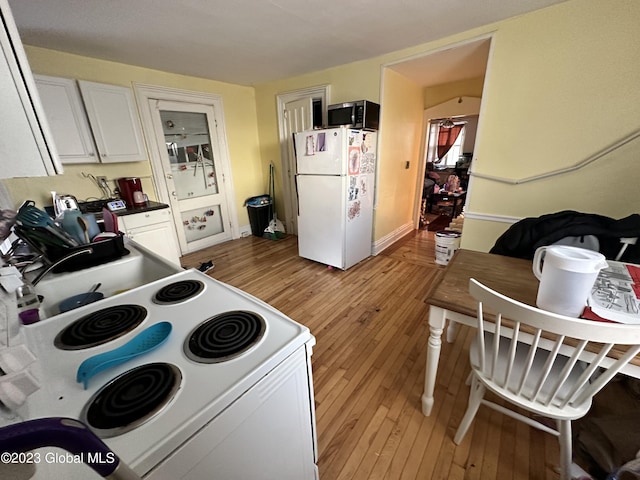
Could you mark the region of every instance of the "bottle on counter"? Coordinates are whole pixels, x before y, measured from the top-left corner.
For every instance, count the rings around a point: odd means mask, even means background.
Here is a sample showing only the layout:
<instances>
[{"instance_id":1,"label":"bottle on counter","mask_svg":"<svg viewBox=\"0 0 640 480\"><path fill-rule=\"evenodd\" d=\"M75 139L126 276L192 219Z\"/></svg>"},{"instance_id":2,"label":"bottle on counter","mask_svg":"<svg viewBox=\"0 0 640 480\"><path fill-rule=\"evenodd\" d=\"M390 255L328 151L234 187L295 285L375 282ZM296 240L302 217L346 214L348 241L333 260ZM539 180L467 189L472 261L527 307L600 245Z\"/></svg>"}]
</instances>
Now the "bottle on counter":
<instances>
[{"instance_id":1,"label":"bottle on counter","mask_svg":"<svg viewBox=\"0 0 640 480\"><path fill-rule=\"evenodd\" d=\"M26 325L38 322L40 320L39 313L40 301L33 286L27 283L26 283L16 288L16 295L18 315L22 323Z\"/></svg>"}]
</instances>

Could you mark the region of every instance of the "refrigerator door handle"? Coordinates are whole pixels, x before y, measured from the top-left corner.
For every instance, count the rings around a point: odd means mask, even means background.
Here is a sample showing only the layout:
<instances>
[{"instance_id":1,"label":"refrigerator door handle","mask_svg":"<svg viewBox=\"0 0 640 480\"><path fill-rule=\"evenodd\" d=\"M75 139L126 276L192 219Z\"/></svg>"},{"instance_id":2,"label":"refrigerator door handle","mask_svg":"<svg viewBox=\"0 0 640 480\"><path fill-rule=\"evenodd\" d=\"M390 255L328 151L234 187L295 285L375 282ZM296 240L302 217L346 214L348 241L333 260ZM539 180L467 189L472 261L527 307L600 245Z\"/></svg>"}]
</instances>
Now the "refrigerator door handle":
<instances>
[{"instance_id":1,"label":"refrigerator door handle","mask_svg":"<svg viewBox=\"0 0 640 480\"><path fill-rule=\"evenodd\" d=\"M299 193L298 190L298 174L297 174L295 175L294 176L294 181L295 189L296 201L297 211L298 217L300 214Z\"/></svg>"}]
</instances>

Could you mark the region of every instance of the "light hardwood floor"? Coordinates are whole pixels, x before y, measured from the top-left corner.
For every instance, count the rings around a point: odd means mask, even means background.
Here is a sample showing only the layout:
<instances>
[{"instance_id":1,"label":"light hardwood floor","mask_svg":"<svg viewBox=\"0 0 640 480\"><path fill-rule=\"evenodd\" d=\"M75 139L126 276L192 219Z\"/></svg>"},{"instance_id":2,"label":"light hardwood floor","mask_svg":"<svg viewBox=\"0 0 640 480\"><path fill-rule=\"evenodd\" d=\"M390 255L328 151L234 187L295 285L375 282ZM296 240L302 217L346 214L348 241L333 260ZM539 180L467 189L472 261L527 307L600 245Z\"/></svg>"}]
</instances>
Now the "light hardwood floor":
<instances>
[{"instance_id":1,"label":"light hardwood floor","mask_svg":"<svg viewBox=\"0 0 640 480\"><path fill-rule=\"evenodd\" d=\"M473 331L462 327L455 342L443 345L433 414L429 417L422 416L420 398L423 389L428 326L428 307L423 300L429 287L442 268L434 263L434 234L423 230L412 233L377 256L366 260L345 272L297 257L296 236L273 241L252 236L229 242L182 257L184 267L197 267L202 262L213 260L215 267L208 275L253 294L309 328L318 340L312 357L313 365L319 453L318 463L321 480L369 479L373 480L428 479L557 479L558 446L556 438L483 407L460 447L451 440L467 405L468 347Z\"/></svg>"}]
</instances>

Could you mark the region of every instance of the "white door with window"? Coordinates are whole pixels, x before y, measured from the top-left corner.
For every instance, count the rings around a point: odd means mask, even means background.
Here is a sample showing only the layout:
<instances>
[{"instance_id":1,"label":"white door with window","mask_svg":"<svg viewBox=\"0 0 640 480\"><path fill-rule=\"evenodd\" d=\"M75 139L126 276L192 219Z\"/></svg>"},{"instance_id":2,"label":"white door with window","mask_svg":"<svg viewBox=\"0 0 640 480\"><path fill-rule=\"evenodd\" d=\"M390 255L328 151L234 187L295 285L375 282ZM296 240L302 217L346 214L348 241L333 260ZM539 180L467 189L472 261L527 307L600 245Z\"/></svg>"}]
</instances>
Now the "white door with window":
<instances>
[{"instance_id":1,"label":"white door with window","mask_svg":"<svg viewBox=\"0 0 640 480\"><path fill-rule=\"evenodd\" d=\"M181 102L150 99L149 103L162 167L162 176L173 213L182 255L228 240L232 238L228 196L225 186L225 169L216 128L216 113L213 106Z\"/></svg>"}]
</instances>

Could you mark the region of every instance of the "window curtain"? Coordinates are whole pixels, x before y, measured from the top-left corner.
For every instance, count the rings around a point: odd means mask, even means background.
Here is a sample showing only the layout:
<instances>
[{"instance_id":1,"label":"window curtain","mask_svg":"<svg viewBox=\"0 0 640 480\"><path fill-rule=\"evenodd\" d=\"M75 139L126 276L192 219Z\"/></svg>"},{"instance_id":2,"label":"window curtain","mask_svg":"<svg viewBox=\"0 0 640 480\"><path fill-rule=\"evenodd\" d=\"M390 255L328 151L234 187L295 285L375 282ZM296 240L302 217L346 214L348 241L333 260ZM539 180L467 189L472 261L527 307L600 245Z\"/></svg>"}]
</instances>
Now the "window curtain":
<instances>
[{"instance_id":1,"label":"window curtain","mask_svg":"<svg viewBox=\"0 0 640 480\"><path fill-rule=\"evenodd\" d=\"M438 131L437 154L438 159L433 163L440 163L455 142L464 127L464 123L459 125L455 125L450 128L444 128L441 126L438 127Z\"/></svg>"}]
</instances>

